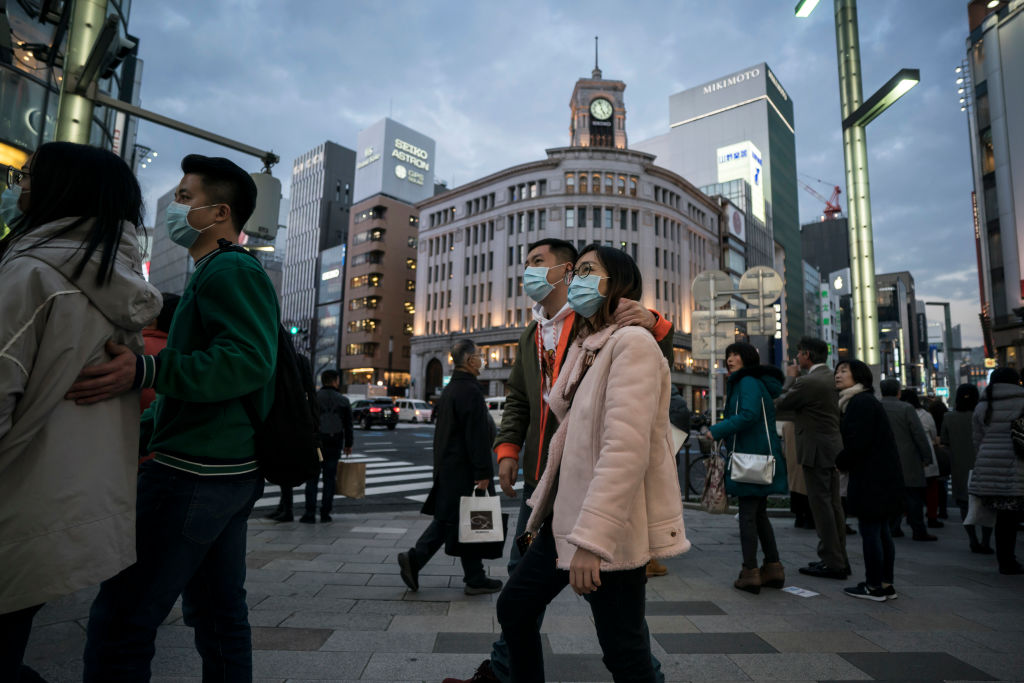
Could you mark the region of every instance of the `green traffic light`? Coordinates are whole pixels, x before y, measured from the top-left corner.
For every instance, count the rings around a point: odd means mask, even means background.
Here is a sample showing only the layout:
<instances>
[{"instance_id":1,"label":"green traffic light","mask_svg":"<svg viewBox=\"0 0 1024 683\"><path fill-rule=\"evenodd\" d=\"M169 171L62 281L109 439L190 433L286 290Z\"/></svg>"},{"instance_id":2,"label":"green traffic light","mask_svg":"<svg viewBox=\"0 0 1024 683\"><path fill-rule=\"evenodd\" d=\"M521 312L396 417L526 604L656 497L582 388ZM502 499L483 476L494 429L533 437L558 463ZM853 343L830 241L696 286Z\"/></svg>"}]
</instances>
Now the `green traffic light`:
<instances>
[{"instance_id":1,"label":"green traffic light","mask_svg":"<svg viewBox=\"0 0 1024 683\"><path fill-rule=\"evenodd\" d=\"M296 326L292 326L290 329L290 333L293 335L297 334L299 332L299 328Z\"/></svg>"}]
</instances>

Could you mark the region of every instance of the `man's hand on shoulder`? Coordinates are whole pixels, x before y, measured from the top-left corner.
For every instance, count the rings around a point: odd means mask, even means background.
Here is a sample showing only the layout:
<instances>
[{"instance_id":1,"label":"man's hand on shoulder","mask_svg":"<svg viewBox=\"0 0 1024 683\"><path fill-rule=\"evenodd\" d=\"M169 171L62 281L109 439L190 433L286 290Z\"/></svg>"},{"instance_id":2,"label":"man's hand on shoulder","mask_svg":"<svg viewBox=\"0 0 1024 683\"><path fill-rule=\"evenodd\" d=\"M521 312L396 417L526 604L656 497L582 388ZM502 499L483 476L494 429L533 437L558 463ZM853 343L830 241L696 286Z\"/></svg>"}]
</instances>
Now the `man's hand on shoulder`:
<instances>
[{"instance_id":1,"label":"man's hand on shoulder","mask_svg":"<svg viewBox=\"0 0 1024 683\"><path fill-rule=\"evenodd\" d=\"M65 396L66 400L73 400L80 405L92 404L115 397L132 389L136 374L136 354L127 346L108 341L105 346L107 353L114 357L105 363L84 368Z\"/></svg>"},{"instance_id":2,"label":"man's hand on shoulder","mask_svg":"<svg viewBox=\"0 0 1024 683\"><path fill-rule=\"evenodd\" d=\"M624 298L620 300L614 316L614 322L621 326L637 325L651 331L657 322L657 317L650 311L642 306L639 302Z\"/></svg>"}]
</instances>

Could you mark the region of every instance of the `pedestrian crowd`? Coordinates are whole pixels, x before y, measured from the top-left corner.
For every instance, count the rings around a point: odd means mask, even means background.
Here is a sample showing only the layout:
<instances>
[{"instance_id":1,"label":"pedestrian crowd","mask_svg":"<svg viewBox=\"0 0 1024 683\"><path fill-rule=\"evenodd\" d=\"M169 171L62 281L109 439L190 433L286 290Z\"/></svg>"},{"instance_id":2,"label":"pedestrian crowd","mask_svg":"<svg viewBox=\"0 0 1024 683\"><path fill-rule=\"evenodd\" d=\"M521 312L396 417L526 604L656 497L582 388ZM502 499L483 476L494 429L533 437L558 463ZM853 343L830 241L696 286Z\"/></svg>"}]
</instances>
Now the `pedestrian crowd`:
<instances>
[{"instance_id":1,"label":"pedestrian crowd","mask_svg":"<svg viewBox=\"0 0 1024 683\"><path fill-rule=\"evenodd\" d=\"M21 168L8 168L0 216L8 229L0 243L0 491L0 681L42 681L22 660L35 615L49 601L99 584L89 615L83 677L88 682L149 681L157 630L180 596L184 622L193 628L205 680L252 680L252 640L244 587L247 522L265 487L259 440L280 392L279 302L262 265L235 244L258 199L253 178L228 159L190 155L181 160L182 176L164 218L170 240L186 249L196 266L181 296L163 296L142 276L140 187L127 165L111 152L72 143L44 143ZM495 612L502 631L469 681L543 681L541 631L547 606L568 586L589 604L605 664L615 680L664 681L645 617L646 582L669 571L661 561L688 551L676 457L692 423L687 405L670 380L674 326L663 315L643 307L643 278L634 260L623 250L548 238L529 245L522 285L534 304L533 319L519 339L500 425L490 418L478 378L486 360L472 339L457 339L450 351L454 372L437 400L432 488L421 511L432 519L413 547L397 555L400 576L411 592L419 590L419 573L440 549L460 558L466 595L498 593ZM797 568L802 575L845 581L853 572L845 541L854 532L861 538L865 580L842 590L852 598L894 600L895 543L905 518L913 541L936 541L929 530L943 526L950 491L963 519L970 552L995 555L1001 574L1024 574L1014 552L1024 508L1024 436L1024 387L1013 369L997 368L982 393L969 384L957 388L952 411L889 378L877 383L869 366L851 358L829 368L826 342L804 337L787 371L762 363L757 347L737 341L725 349L726 393L721 419L695 433L725 472L707 481L736 500L742 564L734 588L751 594L786 586L785 570L768 511L769 498L789 495L797 526L816 530L818 556ZM327 369L305 395L316 408L320 463L305 475L305 523L331 522L338 464L353 448L352 414L337 371ZM502 518L466 511L500 494L520 501L514 530ZM488 577L483 559L501 557L508 546L508 580ZM282 485L275 521L293 521L291 486ZM474 543L473 530L498 542Z\"/></svg>"}]
</instances>

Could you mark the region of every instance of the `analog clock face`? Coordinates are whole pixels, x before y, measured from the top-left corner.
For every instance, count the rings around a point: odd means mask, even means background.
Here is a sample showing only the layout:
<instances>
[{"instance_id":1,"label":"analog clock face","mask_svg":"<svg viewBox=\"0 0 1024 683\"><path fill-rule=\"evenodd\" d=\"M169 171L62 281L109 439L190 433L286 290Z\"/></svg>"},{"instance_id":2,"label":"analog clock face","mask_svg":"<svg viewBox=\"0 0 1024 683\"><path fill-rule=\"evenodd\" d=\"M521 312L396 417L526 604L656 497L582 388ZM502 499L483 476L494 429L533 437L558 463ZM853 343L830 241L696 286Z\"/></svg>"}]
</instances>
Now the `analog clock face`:
<instances>
[{"instance_id":1,"label":"analog clock face","mask_svg":"<svg viewBox=\"0 0 1024 683\"><path fill-rule=\"evenodd\" d=\"M612 104L606 99L602 98L598 98L593 101L590 106L591 115L597 120L607 120L612 116L613 112Z\"/></svg>"}]
</instances>

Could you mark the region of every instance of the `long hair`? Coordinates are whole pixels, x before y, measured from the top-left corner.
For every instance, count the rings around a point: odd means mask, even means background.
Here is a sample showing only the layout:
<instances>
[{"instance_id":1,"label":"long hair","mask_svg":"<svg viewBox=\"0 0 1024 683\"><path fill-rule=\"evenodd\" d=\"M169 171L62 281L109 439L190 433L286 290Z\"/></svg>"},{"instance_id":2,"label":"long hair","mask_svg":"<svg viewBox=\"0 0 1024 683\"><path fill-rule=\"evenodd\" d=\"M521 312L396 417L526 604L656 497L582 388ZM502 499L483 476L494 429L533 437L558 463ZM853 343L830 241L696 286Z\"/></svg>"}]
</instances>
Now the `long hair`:
<instances>
[{"instance_id":1,"label":"long hair","mask_svg":"<svg viewBox=\"0 0 1024 683\"><path fill-rule=\"evenodd\" d=\"M760 363L760 358L758 350L752 345L746 342L734 342L727 346L724 353L725 358L734 354L740 357L743 368L759 367Z\"/></svg>"},{"instance_id":2,"label":"long hair","mask_svg":"<svg viewBox=\"0 0 1024 683\"><path fill-rule=\"evenodd\" d=\"M579 315L575 316L574 330L577 334L593 332L602 329L612 322L619 302L623 298L638 300L642 297L642 276L635 262L626 252L610 247L592 244L585 247L580 253L580 258L591 252L596 252L597 258L608 274L606 298L597 312L593 323Z\"/></svg>"},{"instance_id":3,"label":"long hair","mask_svg":"<svg viewBox=\"0 0 1024 683\"><path fill-rule=\"evenodd\" d=\"M986 409L983 422L987 425L991 423L993 408L993 404L992 387L996 384L1020 384L1020 377L1015 369L1006 367L1001 367L994 370L990 376L988 384L985 389L985 393Z\"/></svg>"},{"instance_id":4,"label":"long hair","mask_svg":"<svg viewBox=\"0 0 1024 683\"><path fill-rule=\"evenodd\" d=\"M83 252L71 277L78 279L96 252L100 252L100 262L95 281L101 286L109 282L112 275L125 221L135 226L142 226L142 195L138 182L125 162L111 152L90 146L66 142L52 142L41 145L32 156L30 172L31 186L28 209L11 227L13 232L0 243L0 257L21 238L43 225L65 218L77 218L45 241L66 235L91 219L92 223L80 248Z\"/></svg>"}]
</instances>

